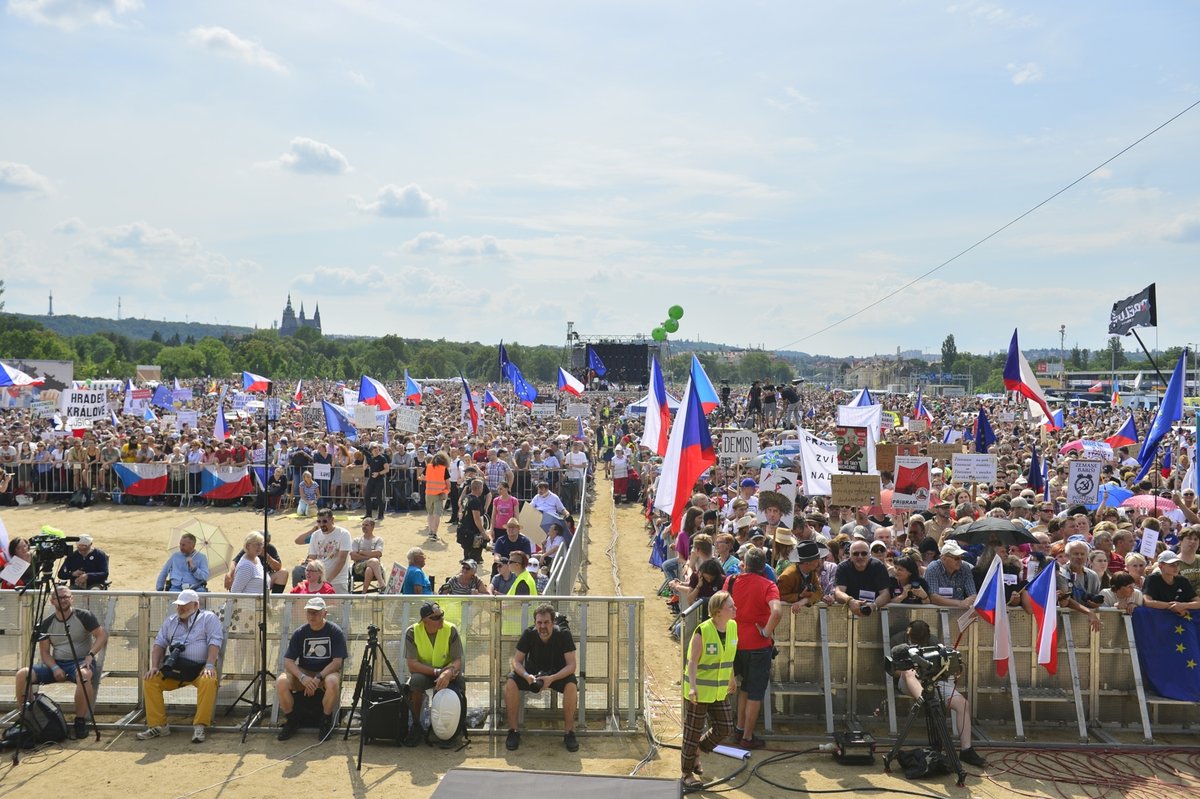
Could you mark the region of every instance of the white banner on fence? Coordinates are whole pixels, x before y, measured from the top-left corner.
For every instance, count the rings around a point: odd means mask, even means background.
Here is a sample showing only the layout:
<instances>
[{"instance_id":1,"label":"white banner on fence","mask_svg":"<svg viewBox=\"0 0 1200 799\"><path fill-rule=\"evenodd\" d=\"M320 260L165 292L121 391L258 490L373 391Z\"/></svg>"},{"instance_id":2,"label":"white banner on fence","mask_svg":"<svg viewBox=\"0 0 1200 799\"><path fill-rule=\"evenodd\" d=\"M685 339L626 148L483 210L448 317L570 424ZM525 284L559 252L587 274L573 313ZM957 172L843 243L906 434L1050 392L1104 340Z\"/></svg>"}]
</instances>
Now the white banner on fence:
<instances>
[{"instance_id":1,"label":"white banner on fence","mask_svg":"<svg viewBox=\"0 0 1200 799\"><path fill-rule=\"evenodd\" d=\"M989 454L953 454L952 459L953 482L960 483L993 483L996 478L996 456Z\"/></svg>"},{"instance_id":2,"label":"white banner on fence","mask_svg":"<svg viewBox=\"0 0 1200 799\"><path fill-rule=\"evenodd\" d=\"M591 411L591 406L587 403L572 403L565 406L565 416L572 418L579 417L586 419L590 417Z\"/></svg>"},{"instance_id":3,"label":"white banner on fence","mask_svg":"<svg viewBox=\"0 0 1200 799\"><path fill-rule=\"evenodd\" d=\"M311 468L314 480L330 480L332 468L331 464L314 463Z\"/></svg>"},{"instance_id":4,"label":"white banner on fence","mask_svg":"<svg viewBox=\"0 0 1200 799\"><path fill-rule=\"evenodd\" d=\"M1067 505L1081 504L1086 505L1092 504L1098 501L1098 492L1101 480L1102 463L1097 460L1075 460L1070 462L1067 486Z\"/></svg>"},{"instance_id":5,"label":"white banner on fence","mask_svg":"<svg viewBox=\"0 0 1200 799\"><path fill-rule=\"evenodd\" d=\"M101 389L68 389L63 391L61 395L63 417L88 422L108 417L107 393Z\"/></svg>"},{"instance_id":6,"label":"white banner on fence","mask_svg":"<svg viewBox=\"0 0 1200 799\"><path fill-rule=\"evenodd\" d=\"M831 475L836 471L837 457L836 442L820 439L805 429L799 429L799 447L802 472L803 493L808 496L832 496Z\"/></svg>"},{"instance_id":7,"label":"white banner on fence","mask_svg":"<svg viewBox=\"0 0 1200 799\"><path fill-rule=\"evenodd\" d=\"M719 463L727 467L740 460L754 457L759 451L759 440L756 432L745 430L729 430L721 432L717 448Z\"/></svg>"},{"instance_id":8,"label":"white banner on fence","mask_svg":"<svg viewBox=\"0 0 1200 799\"><path fill-rule=\"evenodd\" d=\"M402 432L417 433L419 429L419 424L421 415L419 410L414 407L400 407L394 410L395 418L395 428Z\"/></svg>"}]
</instances>

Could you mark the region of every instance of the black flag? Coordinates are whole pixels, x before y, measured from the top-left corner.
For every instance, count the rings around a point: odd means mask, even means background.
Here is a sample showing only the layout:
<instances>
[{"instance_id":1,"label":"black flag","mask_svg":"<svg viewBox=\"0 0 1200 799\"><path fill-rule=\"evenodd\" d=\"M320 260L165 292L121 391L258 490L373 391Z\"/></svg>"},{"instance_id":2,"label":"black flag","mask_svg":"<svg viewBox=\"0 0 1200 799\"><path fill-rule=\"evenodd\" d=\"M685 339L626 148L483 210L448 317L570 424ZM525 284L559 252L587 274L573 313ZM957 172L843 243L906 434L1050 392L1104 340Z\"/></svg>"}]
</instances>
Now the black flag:
<instances>
[{"instance_id":1,"label":"black flag","mask_svg":"<svg viewBox=\"0 0 1200 799\"><path fill-rule=\"evenodd\" d=\"M1153 283L1139 293L1114 303L1112 307L1108 332L1113 335L1127 335L1134 327L1143 326L1153 327L1157 325L1157 318L1155 292L1155 285Z\"/></svg>"}]
</instances>

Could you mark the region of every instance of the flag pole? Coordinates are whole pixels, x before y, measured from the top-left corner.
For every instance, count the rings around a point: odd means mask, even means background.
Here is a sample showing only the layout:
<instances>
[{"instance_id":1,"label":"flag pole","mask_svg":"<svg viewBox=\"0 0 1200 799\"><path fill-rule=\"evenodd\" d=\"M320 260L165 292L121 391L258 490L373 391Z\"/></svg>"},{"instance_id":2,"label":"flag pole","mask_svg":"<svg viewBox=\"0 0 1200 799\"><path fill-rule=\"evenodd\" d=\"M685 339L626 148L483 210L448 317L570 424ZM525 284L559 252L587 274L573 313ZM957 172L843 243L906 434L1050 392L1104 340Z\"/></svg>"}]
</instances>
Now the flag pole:
<instances>
[{"instance_id":1,"label":"flag pole","mask_svg":"<svg viewBox=\"0 0 1200 799\"><path fill-rule=\"evenodd\" d=\"M1135 328L1131 328L1129 332L1136 338L1143 351L1146 355L1160 380L1164 386L1169 385L1169 381L1164 377L1156 362L1137 332Z\"/></svg>"}]
</instances>

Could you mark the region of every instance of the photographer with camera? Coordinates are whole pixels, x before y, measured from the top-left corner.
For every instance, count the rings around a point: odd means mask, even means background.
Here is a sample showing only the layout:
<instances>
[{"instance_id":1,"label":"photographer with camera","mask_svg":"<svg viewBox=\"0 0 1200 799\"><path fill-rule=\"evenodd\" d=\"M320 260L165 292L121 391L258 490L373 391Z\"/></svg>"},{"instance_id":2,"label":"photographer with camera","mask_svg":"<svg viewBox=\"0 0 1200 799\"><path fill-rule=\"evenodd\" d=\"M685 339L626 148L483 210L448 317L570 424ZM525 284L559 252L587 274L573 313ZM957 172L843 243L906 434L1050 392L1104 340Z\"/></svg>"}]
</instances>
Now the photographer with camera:
<instances>
[{"instance_id":1,"label":"photographer with camera","mask_svg":"<svg viewBox=\"0 0 1200 799\"><path fill-rule=\"evenodd\" d=\"M150 665L143 681L147 728L135 736L141 741L170 735L163 693L191 685L197 688L196 708L193 718L193 744L205 741L207 726L211 726L218 688L216 664L225 638L221 622L215 613L201 609L198 594L191 588L180 592L174 603L174 612L163 623L155 638L150 656Z\"/></svg>"},{"instance_id":2,"label":"photographer with camera","mask_svg":"<svg viewBox=\"0 0 1200 799\"><path fill-rule=\"evenodd\" d=\"M512 659L513 670L508 676L505 686L505 700L508 730L505 747L512 752L520 747L520 733L517 728L521 700L520 692L538 693L547 687L563 696L564 728L564 746L570 752L576 752L579 747L574 731L578 698L576 648L565 618L557 615L552 604L541 604L534 611L535 624L522 632Z\"/></svg>"},{"instance_id":3,"label":"photographer with camera","mask_svg":"<svg viewBox=\"0 0 1200 799\"><path fill-rule=\"evenodd\" d=\"M88 707L94 703L94 677L97 656L107 643L108 635L93 614L86 610L72 608L72 593L70 587L60 584L50 599L56 611L39 624L38 656L41 662L33 666L31 681L29 668L22 668L16 674L16 696L19 702L29 701L33 695L26 696L27 686L70 681L76 683L74 733L75 739L82 739L87 733Z\"/></svg>"},{"instance_id":4,"label":"photographer with camera","mask_svg":"<svg viewBox=\"0 0 1200 799\"><path fill-rule=\"evenodd\" d=\"M860 618L870 616L877 607L885 607L891 600L891 578L885 565L880 561L871 557L868 542L856 538L851 544L848 559L838 564L835 574L834 600L846 604L851 613Z\"/></svg>"},{"instance_id":5,"label":"photographer with camera","mask_svg":"<svg viewBox=\"0 0 1200 799\"><path fill-rule=\"evenodd\" d=\"M449 687L465 697L466 685L462 670L464 650L457 626L445 620L445 613L436 602L426 602L420 608L420 620L405 631L404 652L409 673L410 727L405 743L409 747L420 743L422 730L419 722L425 691L432 689L436 692Z\"/></svg>"},{"instance_id":6,"label":"photographer with camera","mask_svg":"<svg viewBox=\"0 0 1200 799\"><path fill-rule=\"evenodd\" d=\"M910 622L906 631L906 643L893 648L894 675L900 688L915 700L920 701L925 687L922 683L923 676L918 675L917 665L935 673L929 677L936 679L941 663L925 657L930 641L930 628L926 622L918 619ZM971 741L971 710L967 698L957 690L953 678L958 675L947 675L950 679L940 680L935 687L947 709L957 714L961 727L959 731L959 758L962 762L979 767L986 767L987 761L973 749ZM949 659L953 650L937 646L939 658Z\"/></svg>"},{"instance_id":7,"label":"photographer with camera","mask_svg":"<svg viewBox=\"0 0 1200 799\"><path fill-rule=\"evenodd\" d=\"M278 741L289 740L298 729L298 720L292 714L297 693L307 697L320 696L323 716L318 729L318 738L324 742L336 725L335 715L340 705L340 674L348 652L344 633L336 624L327 621L327 611L324 597L312 596L305 605L307 623L293 632L284 656L283 671L276 680L278 710L284 715L284 722L277 736Z\"/></svg>"}]
</instances>

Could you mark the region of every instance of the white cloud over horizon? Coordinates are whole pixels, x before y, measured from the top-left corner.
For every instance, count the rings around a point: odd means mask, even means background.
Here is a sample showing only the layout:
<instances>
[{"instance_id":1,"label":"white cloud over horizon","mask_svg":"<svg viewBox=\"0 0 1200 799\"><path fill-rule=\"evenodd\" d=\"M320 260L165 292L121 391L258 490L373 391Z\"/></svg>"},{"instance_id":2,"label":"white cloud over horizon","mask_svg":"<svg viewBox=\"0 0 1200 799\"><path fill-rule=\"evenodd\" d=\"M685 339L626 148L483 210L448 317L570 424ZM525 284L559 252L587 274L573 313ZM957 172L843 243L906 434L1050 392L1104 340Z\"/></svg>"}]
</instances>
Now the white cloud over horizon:
<instances>
[{"instance_id":1,"label":"white cloud over horizon","mask_svg":"<svg viewBox=\"0 0 1200 799\"><path fill-rule=\"evenodd\" d=\"M106 27L116 27L119 16L139 10L143 7L141 0L8 0L6 8L9 14L38 24L55 27L68 32L73 32L89 26Z\"/></svg>"},{"instance_id":2,"label":"white cloud over horizon","mask_svg":"<svg viewBox=\"0 0 1200 799\"><path fill-rule=\"evenodd\" d=\"M302 174L317 174L332 175L343 174L351 170L349 162L341 152L329 145L306 137L296 137L291 140L288 152L279 157L274 163L290 171Z\"/></svg>"},{"instance_id":3,"label":"white cloud over horizon","mask_svg":"<svg viewBox=\"0 0 1200 799\"><path fill-rule=\"evenodd\" d=\"M21 193L32 193L47 194L53 191L53 185L49 179L33 170L29 165L6 161L0 161L0 192Z\"/></svg>"},{"instance_id":4,"label":"white cloud over horizon","mask_svg":"<svg viewBox=\"0 0 1200 799\"><path fill-rule=\"evenodd\" d=\"M391 184L386 185L378 190L375 200L368 202L357 196L351 198L360 213L385 217L397 217L416 218L441 216L445 209L445 203L431 196L413 182L402 187Z\"/></svg>"},{"instance_id":5,"label":"white cloud over horizon","mask_svg":"<svg viewBox=\"0 0 1200 799\"><path fill-rule=\"evenodd\" d=\"M288 70L278 55L268 50L260 44L240 37L227 28L218 26L192 28L188 35L189 41L207 51L254 66L261 67L281 75L288 75Z\"/></svg>"}]
</instances>

